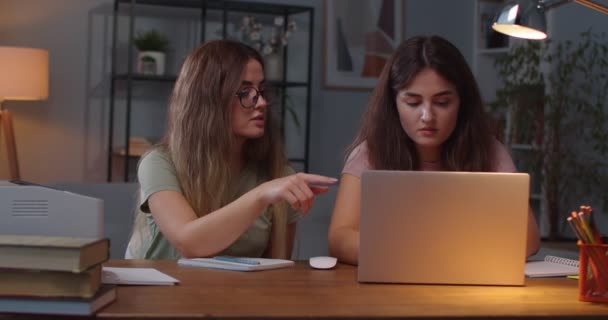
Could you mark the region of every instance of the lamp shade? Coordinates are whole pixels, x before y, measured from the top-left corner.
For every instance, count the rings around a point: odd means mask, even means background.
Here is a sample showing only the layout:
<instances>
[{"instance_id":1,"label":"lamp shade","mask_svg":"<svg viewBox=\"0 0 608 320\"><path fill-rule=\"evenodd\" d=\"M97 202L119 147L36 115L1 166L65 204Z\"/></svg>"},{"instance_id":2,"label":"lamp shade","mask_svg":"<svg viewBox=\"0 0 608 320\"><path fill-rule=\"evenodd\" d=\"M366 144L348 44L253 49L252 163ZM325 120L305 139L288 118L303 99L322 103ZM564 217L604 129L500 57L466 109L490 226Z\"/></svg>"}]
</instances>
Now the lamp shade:
<instances>
[{"instance_id":1,"label":"lamp shade","mask_svg":"<svg viewBox=\"0 0 608 320\"><path fill-rule=\"evenodd\" d=\"M0 101L5 100L45 100L48 96L48 82L49 77L48 66L48 51L41 49L14 47L8 47L0 46Z\"/></svg>"},{"instance_id":2,"label":"lamp shade","mask_svg":"<svg viewBox=\"0 0 608 320\"><path fill-rule=\"evenodd\" d=\"M538 40L547 38L546 29L546 19L543 5L538 0L528 1L521 0L509 2L504 6L495 18L492 28L497 31L517 38L534 39Z\"/></svg>"}]
</instances>

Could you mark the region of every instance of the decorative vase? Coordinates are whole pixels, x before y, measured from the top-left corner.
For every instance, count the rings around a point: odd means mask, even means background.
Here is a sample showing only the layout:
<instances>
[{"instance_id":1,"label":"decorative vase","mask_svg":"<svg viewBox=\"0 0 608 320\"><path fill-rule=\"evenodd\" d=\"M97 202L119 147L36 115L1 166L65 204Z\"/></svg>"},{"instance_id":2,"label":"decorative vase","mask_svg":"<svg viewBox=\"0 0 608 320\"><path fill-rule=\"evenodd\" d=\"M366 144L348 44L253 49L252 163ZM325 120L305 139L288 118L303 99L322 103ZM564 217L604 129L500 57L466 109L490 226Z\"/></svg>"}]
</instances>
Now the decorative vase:
<instances>
[{"instance_id":1,"label":"decorative vase","mask_svg":"<svg viewBox=\"0 0 608 320\"><path fill-rule=\"evenodd\" d=\"M281 54L275 52L270 54L266 55L264 59L265 61L265 75L266 79L271 80L283 80L283 62Z\"/></svg>"},{"instance_id":2,"label":"decorative vase","mask_svg":"<svg viewBox=\"0 0 608 320\"><path fill-rule=\"evenodd\" d=\"M141 51L138 55L137 71L139 74L160 76L164 75L165 71L165 53L156 51Z\"/></svg>"}]
</instances>

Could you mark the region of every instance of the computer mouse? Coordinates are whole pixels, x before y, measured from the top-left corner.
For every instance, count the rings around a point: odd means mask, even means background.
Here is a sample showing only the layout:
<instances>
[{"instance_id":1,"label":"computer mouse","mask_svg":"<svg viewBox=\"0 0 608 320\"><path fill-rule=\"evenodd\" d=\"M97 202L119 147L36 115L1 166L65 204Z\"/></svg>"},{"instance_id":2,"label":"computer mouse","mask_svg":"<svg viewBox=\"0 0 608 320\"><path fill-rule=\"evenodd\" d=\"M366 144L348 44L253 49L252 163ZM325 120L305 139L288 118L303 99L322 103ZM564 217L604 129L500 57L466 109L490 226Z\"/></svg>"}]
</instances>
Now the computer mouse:
<instances>
[{"instance_id":1,"label":"computer mouse","mask_svg":"<svg viewBox=\"0 0 608 320\"><path fill-rule=\"evenodd\" d=\"M317 269L330 269L334 267L337 263L337 258L333 257L325 256L319 256L315 257L311 257L309 260L309 263L312 268Z\"/></svg>"}]
</instances>

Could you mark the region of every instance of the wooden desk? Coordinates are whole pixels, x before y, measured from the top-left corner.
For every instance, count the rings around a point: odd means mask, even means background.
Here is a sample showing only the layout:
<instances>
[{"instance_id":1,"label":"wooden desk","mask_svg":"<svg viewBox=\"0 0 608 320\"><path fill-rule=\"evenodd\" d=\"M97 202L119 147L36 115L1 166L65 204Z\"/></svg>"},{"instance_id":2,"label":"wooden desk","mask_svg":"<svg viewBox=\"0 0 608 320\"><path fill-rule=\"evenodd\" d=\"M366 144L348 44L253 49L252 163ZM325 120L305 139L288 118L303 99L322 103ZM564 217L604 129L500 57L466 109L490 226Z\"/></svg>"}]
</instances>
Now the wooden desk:
<instances>
[{"instance_id":1,"label":"wooden desk","mask_svg":"<svg viewBox=\"0 0 608 320\"><path fill-rule=\"evenodd\" d=\"M215 318L401 318L415 319L468 318L474 317L507 319L548 318L575 319L608 317L608 304L594 304L577 301L577 280L563 278L543 279L527 279L525 287L413 285L359 284L356 280L356 267L340 264L333 270L311 270L305 262L300 262L293 268L248 273L177 266L175 261L117 261L109 261L108 266L125 267L153 267L180 280L180 284L176 286L119 286L117 301L100 311L96 317L103 319L164 318L177 318L182 319L210 317Z\"/></svg>"}]
</instances>

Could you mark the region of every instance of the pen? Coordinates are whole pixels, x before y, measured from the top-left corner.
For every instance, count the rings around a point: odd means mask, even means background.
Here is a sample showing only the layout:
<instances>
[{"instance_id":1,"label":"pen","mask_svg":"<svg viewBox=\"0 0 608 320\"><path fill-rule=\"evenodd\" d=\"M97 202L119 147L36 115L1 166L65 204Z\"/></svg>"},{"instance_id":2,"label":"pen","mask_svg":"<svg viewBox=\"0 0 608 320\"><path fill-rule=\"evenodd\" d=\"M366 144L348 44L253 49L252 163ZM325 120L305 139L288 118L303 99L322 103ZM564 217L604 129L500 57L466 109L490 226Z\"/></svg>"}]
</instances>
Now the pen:
<instances>
[{"instance_id":1,"label":"pen","mask_svg":"<svg viewBox=\"0 0 608 320\"><path fill-rule=\"evenodd\" d=\"M230 256L215 256L213 259L230 262L243 264L252 265L258 265L261 263L260 262L255 260Z\"/></svg>"}]
</instances>

